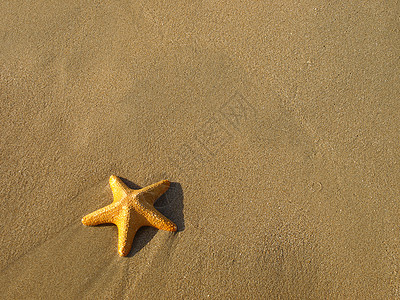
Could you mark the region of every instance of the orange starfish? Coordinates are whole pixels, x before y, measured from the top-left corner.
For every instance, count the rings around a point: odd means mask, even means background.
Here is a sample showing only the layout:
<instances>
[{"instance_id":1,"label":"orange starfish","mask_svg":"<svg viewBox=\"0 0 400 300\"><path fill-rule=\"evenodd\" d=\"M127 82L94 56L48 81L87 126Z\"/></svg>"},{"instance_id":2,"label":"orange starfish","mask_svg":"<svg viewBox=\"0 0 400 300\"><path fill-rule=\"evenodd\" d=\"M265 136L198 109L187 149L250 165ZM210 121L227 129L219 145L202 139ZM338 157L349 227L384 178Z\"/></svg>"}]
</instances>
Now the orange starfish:
<instances>
[{"instance_id":1,"label":"orange starfish","mask_svg":"<svg viewBox=\"0 0 400 300\"><path fill-rule=\"evenodd\" d=\"M125 256L130 252L134 236L139 228L143 226L149 226L168 231L176 231L177 227L174 223L164 216L154 208L153 204L160 196L168 190L170 183L167 179L138 190L129 189L117 176L113 175L109 178L109 183L113 193L114 200L111 204L83 217L81 222L85 225L95 225L107 223L112 223L118 226L118 252L120 256Z\"/></svg>"}]
</instances>

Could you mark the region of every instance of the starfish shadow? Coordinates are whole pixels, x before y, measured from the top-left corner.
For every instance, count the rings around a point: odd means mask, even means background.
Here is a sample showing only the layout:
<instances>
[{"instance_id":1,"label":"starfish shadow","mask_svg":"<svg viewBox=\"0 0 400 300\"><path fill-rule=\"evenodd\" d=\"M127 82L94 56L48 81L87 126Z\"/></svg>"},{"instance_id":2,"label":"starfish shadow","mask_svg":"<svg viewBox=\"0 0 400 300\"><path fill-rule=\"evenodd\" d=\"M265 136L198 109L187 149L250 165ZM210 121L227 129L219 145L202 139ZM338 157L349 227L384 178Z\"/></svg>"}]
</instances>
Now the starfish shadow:
<instances>
[{"instance_id":1,"label":"starfish shadow","mask_svg":"<svg viewBox=\"0 0 400 300\"><path fill-rule=\"evenodd\" d=\"M177 232L183 231L185 228L184 224L183 205L183 193L182 188L180 184L176 182L171 182L170 188L155 202L154 206L157 210L176 224L178 228ZM134 238L131 250L127 257L132 257L142 249L145 245L149 243L158 231L156 228L150 227L141 227L137 232ZM123 182L130 188L135 189L140 189L143 188L125 178L120 177Z\"/></svg>"}]
</instances>

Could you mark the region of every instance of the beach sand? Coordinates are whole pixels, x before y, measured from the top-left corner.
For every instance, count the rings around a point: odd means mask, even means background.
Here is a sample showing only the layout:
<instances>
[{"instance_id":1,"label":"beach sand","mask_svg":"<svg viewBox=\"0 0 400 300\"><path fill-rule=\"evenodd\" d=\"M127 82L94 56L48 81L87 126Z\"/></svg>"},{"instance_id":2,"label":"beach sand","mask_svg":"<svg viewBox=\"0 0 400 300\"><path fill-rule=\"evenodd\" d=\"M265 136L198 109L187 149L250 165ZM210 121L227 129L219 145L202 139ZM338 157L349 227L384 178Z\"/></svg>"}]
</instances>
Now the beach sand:
<instances>
[{"instance_id":1,"label":"beach sand","mask_svg":"<svg viewBox=\"0 0 400 300\"><path fill-rule=\"evenodd\" d=\"M1 158L0 201L0 295L6 299L278 299L393 299L400 296L399 110L399 8L395 1L369 2L362 5L337 3L273 1L264 4L247 1L224 3L217 1L170 3L159 1L69 1L62 3L43 1L3 1L0 5L0 108ZM117 256L117 226L86 227L81 224L81 217L113 201L107 178L113 174L121 177L132 187L142 187L166 178L172 182L171 189L156 202L156 207L179 226L177 234L146 227L138 231L129 257Z\"/></svg>"}]
</instances>

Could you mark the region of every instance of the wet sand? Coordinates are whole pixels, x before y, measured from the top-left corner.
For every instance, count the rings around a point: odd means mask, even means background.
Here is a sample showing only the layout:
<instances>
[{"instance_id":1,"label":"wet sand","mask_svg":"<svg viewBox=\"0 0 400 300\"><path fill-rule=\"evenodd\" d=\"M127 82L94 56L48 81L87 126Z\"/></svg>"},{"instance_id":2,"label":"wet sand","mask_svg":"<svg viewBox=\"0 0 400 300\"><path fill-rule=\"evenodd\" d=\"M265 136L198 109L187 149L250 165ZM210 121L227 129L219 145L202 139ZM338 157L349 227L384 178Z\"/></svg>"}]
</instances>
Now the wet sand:
<instances>
[{"instance_id":1,"label":"wet sand","mask_svg":"<svg viewBox=\"0 0 400 300\"><path fill-rule=\"evenodd\" d=\"M1 138L0 221L0 294L7 299L147 299L233 299L393 299L400 297L399 156L399 61L398 8L395 2L355 4L321 4L312 0L297 4L279 1L263 4L246 1L238 3L197 2L173 5L155 1L136 3L125 1L51 3L12 1L0 3L0 128ZM156 207L179 226L177 234L143 227L137 234L129 257L117 256L117 226L86 227L80 223L81 217L113 201L107 179L112 174L120 176L132 187L142 187L166 178L172 182L170 190L156 202Z\"/></svg>"}]
</instances>

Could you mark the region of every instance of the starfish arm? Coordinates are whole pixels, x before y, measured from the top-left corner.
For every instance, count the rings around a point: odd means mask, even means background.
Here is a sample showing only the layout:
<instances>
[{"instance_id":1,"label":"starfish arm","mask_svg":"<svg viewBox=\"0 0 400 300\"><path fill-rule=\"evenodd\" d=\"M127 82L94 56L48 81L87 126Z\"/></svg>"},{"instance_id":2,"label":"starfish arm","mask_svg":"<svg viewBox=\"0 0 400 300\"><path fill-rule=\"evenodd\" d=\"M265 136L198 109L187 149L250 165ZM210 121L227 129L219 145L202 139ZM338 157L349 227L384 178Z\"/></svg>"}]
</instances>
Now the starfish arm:
<instances>
[{"instance_id":1,"label":"starfish arm","mask_svg":"<svg viewBox=\"0 0 400 300\"><path fill-rule=\"evenodd\" d=\"M120 200L125 197L129 193L130 189L123 183L121 179L114 175L111 175L109 181L110 186L113 194L114 202L116 202Z\"/></svg>"},{"instance_id":2,"label":"starfish arm","mask_svg":"<svg viewBox=\"0 0 400 300\"><path fill-rule=\"evenodd\" d=\"M113 203L109 205L99 209L94 212L89 214L82 218L82 222L84 225L91 226L107 223L114 223L114 219L116 214L117 207Z\"/></svg>"},{"instance_id":3,"label":"starfish arm","mask_svg":"<svg viewBox=\"0 0 400 300\"><path fill-rule=\"evenodd\" d=\"M169 189L170 185L170 181L167 180L163 180L156 183L146 187L140 190L141 194L145 196L146 201L153 205L156 200Z\"/></svg>"},{"instance_id":4,"label":"starfish arm","mask_svg":"<svg viewBox=\"0 0 400 300\"><path fill-rule=\"evenodd\" d=\"M143 213L143 215L145 218L147 222L146 226L151 226L161 230L170 231L174 232L177 231L177 227L175 223L174 223L163 215L157 210L152 206L149 205Z\"/></svg>"},{"instance_id":5,"label":"starfish arm","mask_svg":"<svg viewBox=\"0 0 400 300\"><path fill-rule=\"evenodd\" d=\"M130 213L126 210L119 218L116 224L118 228L118 252L120 256L124 256L128 255L131 249L134 237L137 231L142 225L140 222L131 222L130 217Z\"/></svg>"}]
</instances>

